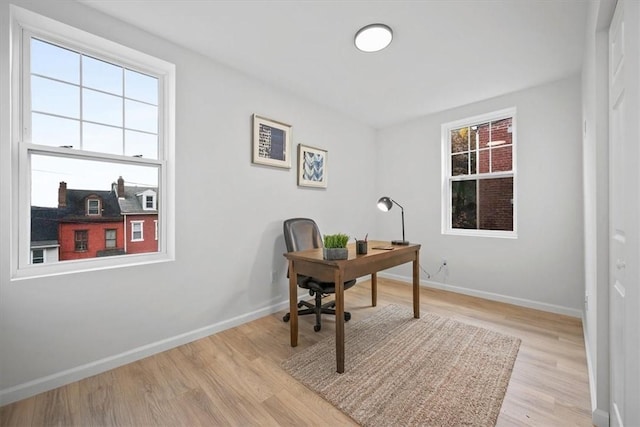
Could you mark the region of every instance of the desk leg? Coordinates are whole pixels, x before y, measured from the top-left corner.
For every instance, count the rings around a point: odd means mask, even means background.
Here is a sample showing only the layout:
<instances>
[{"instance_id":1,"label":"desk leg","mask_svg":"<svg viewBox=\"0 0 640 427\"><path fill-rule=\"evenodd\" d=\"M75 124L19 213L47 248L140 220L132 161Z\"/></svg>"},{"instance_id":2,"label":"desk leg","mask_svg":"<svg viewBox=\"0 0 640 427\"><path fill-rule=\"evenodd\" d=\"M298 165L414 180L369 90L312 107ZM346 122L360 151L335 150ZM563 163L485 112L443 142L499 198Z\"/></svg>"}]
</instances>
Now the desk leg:
<instances>
[{"instance_id":1,"label":"desk leg","mask_svg":"<svg viewBox=\"0 0 640 427\"><path fill-rule=\"evenodd\" d=\"M375 272L371 274L371 291L372 305L373 307L377 306L377 272L376 274Z\"/></svg>"},{"instance_id":2,"label":"desk leg","mask_svg":"<svg viewBox=\"0 0 640 427\"><path fill-rule=\"evenodd\" d=\"M336 304L335 309L336 312L335 316L336 328L336 357L337 373L344 373L344 351L345 347L344 336L344 282L343 278L344 276L342 270L337 269L334 276L335 286L335 300Z\"/></svg>"},{"instance_id":3,"label":"desk leg","mask_svg":"<svg viewBox=\"0 0 640 427\"><path fill-rule=\"evenodd\" d=\"M414 318L420 318L420 291L419 287L420 283L419 274L419 251L416 251L416 256L413 262L413 302Z\"/></svg>"},{"instance_id":4,"label":"desk leg","mask_svg":"<svg viewBox=\"0 0 640 427\"><path fill-rule=\"evenodd\" d=\"M293 260L289 260L289 282L290 316L290 339L292 347L296 347L298 343L298 319L297 296L297 276L296 274Z\"/></svg>"}]
</instances>

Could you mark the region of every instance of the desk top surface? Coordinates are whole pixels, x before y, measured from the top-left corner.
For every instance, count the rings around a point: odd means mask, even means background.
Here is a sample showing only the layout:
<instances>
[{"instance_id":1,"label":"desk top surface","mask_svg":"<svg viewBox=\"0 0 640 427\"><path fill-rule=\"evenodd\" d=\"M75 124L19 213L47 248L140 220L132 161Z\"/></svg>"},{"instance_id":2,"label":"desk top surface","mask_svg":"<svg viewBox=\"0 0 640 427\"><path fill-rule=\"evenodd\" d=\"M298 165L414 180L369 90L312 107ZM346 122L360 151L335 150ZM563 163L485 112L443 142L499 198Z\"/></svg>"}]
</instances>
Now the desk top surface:
<instances>
[{"instance_id":1,"label":"desk top surface","mask_svg":"<svg viewBox=\"0 0 640 427\"><path fill-rule=\"evenodd\" d=\"M348 258L344 260L324 260L322 248L312 249L302 251L290 252L282 254L288 259L301 260L331 264L335 264L347 262L358 259L373 258L390 258L410 252L414 252L419 251L421 245L414 243L407 245L393 245L388 241L369 240L367 254L356 254L356 250L355 243L351 243L347 245L348 253Z\"/></svg>"}]
</instances>

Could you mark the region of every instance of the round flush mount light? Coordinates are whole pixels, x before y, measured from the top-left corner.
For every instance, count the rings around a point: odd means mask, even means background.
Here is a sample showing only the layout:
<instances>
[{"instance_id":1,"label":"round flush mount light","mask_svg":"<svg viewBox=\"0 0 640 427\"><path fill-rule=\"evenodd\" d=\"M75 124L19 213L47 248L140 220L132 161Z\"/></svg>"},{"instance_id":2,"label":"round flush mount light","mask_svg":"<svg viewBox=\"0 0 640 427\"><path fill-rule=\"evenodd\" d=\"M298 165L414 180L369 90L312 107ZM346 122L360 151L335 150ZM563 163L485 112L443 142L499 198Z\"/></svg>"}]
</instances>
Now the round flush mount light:
<instances>
[{"instance_id":1,"label":"round flush mount light","mask_svg":"<svg viewBox=\"0 0 640 427\"><path fill-rule=\"evenodd\" d=\"M364 52L377 52L387 47L391 42L393 37L393 33L390 27L384 24L377 23L368 25L360 29L355 36L355 44L358 49Z\"/></svg>"}]
</instances>

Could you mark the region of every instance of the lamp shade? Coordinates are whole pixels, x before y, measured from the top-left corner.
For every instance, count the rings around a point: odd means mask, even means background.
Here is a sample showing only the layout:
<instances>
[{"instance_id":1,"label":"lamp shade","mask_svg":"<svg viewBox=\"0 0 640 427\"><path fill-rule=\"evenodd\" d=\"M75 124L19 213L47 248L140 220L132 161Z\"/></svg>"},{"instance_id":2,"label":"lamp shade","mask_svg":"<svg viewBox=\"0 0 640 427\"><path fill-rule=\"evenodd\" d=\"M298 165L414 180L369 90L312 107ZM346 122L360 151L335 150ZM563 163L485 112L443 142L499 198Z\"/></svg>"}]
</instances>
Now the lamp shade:
<instances>
[{"instance_id":1,"label":"lamp shade","mask_svg":"<svg viewBox=\"0 0 640 427\"><path fill-rule=\"evenodd\" d=\"M382 197L378 200L377 205L379 209L385 212L389 211L392 207L393 206L393 202L390 198L385 196L386 197Z\"/></svg>"}]
</instances>

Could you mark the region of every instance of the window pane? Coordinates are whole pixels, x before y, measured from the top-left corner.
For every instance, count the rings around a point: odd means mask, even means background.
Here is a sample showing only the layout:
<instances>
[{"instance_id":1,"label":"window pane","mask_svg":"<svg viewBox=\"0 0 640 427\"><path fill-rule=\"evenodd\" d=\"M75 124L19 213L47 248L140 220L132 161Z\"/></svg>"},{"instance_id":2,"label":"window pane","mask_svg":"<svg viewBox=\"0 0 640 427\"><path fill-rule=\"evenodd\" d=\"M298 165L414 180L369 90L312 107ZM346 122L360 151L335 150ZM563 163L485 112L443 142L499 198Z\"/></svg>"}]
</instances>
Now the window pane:
<instances>
[{"instance_id":1,"label":"window pane","mask_svg":"<svg viewBox=\"0 0 640 427\"><path fill-rule=\"evenodd\" d=\"M468 136L469 128L465 127L455 130L451 131L451 152L454 153L461 152L469 150L468 145Z\"/></svg>"},{"instance_id":2,"label":"window pane","mask_svg":"<svg viewBox=\"0 0 640 427\"><path fill-rule=\"evenodd\" d=\"M59 147L66 146L78 149L80 148L80 123L78 120L66 119L38 113L32 113L32 142L36 144Z\"/></svg>"},{"instance_id":3,"label":"window pane","mask_svg":"<svg viewBox=\"0 0 640 427\"><path fill-rule=\"evenodd\" d=\"M491 131L493 146L512 143L512 118L507 118L501 120L495 121L491 123Z\"/></svg>"},{"instance_id":4,"label":"window pane","mask_svg":"<svg viewBox=\"0 0 640 427\"><path fill-rule=\"evenodd\" d=\"M471 125L469 133L470 132L469 140L470 150L476 150L479 140L478 126L472 126Z\"/></svg>"},{"instance_id":5,"label":"window pane","mask_svg":"<svg viewBox=\"0 0 640 427\"><path fill-rule=\"evenodd\" d=\"M127 226L128 237L125 233L124 215L135 213L137 218L145 218L151 228L158 219L158 213L154 211L144 211L143 198L136 195L149 189L158 193L158 167L115 163L33 154L31 154L31 232L32 244L36 241L46 241L58 246L57 260L61 262L76 259L125 254L124 247L128 247L126 253L158 252L158 241L147 239L135 245L130 245L125 241L132 235ZM126 240L119 246L113 246L113 251L105 252L105 230L115 230ZM140 225L140 238L144 237L144 225ZM96 213L96 206L100 215L86 216ZM153 227L145 232L153 234Z\"/></svg>"},{"instance_id":6,"label":"window pane","mask_svg":"<svg viewBox=\"0 0 640 427\"><path fill-rule=\"evenodd\" d=\"M100 204L98 200L88 200L88 214L91 215L98 215L100 212Z\"/></svg>"},{"instance_id":7,"label":"window pane","mask_svg":"<svg viewBox=\"0 0 640 427\"><path fill-rule=\"evenodd\" d=\"M470 165L469 163L470 169L470 174L476 174L477 172L477 160L476 151L468 153L470 154Z\"/></svg>"},{"instance_id":8,"label":"window pane","mask_svg":"<svg viewBox=\"0 0 640 427\"><path fill-rule=\"evenodd\" d=\"M157 133L158 129L158 112L157 107L151 105L129 100L125 100L125 128L139 130L153 133Z\"/></svg>"},{"instance_id":9,"label":"window pane","mask_svg":"<svg viewBox=\"0 0 640 427\"><path fill-rule=\"evenodd\" d=\"M512 145L507 146L502 146L497 148L493 148L491 157L492 169L493 172L502 171L512 171Z\"/></svg>"},{"instance_id":10,"label":"window pane","mask_svg":"<svg viewBox=\"0 0 640 427\"><path fill-rule=\"evenodd\" d=\"M32 184L31 193L31 206L58 207L59 182L65 181L68 189L79 189L95 191L110 191L121 175L125 181L124 186L131 184L146 188L155 188L157 193L158 181L158 168L154 166L134 165L67 158L35 154L31 156L31 180ZM79 208L84 211L84 204Z\"/></svg>"},{"instance_id":11,"label":"window pane","mask_svg":"<svg viewBox=\"0 0 640 427\"><path fill-rule=\"evenodd\" d=\"M490 136L490 124L488 123L483 123L485 124L481 124L477 125L478 139L478 147L481 148L485 148L489 146Z\"/></svg>"},{"instance_id":12,"label":"window pane","mask_svg":"<svg viewBox=\"0 0 640 427\"><path fill-rule=\"evenodd\" d=\"M109 63L86 56L82 56L82 82L83 86L107 92L118 95L122 95L123 89L123 68Z\"/></svg>"},{"instance_id":13,"label":"window pane","mask_svg":"<svg viewBox=\"0 0 640 427\"><path fill-rule=\"evenodd\" d=\"M513 177L506 178L484 179L479 181L479 214L478 214L480 229L489 230L494 230L513 231Z\"/></svg>"},{"instance_id":14,"label":"window pane","mask_svg":"<svg viewBox=\"0 0 640 427\"><path fill-rule=\"evenodd\" d=\"M144 74L129 70L125 70L125 96L132 99L142 101L156 105L158 104L158 79Z\"/></svg>"},{"instance_id":15,"label":"window pane","mask_svg":"<svg viewBox=\"0 0 640 427\"><path fill-rule=\"evenodd\" d=\"M123 140L122 129L106 126L88 123L83 123L83 150L122 155L123 152Z\"/></svg>"},{"instance_id":16,"label":"window pane","mask_svg":"<svg viewBox=\"0 0 640 427\"><path fill-rule=\"evenodd\" d=\"M72 118L79 118L80 111L79 106L79 99L80 89L76 86L36 76L32 76L31 81L31 107L32 111L44 112Z\"/></svg>"},{"instance_id":17,"label":"window pane","mask_svg":"<svg viewBox=\"0 0 640 427\"><path fill-rule=\"evenodd\" d=\"M158 136L154 134L149 134L140 132L125 130L125 156L135 156L152 159L158 159Z\"/></svg>"},{"instance_id":18,"label":"window pane","mask_svg":"<svg viewBox=\"0 0 640 427\"><path fill-rule=\"evenodd\" d=\"M476 180L470 180L468 181L455 181L451 183L452 197L451 202L452 210L452 228L467 229L476 229L477 225Z\"/></svg>"},{"instance_id":19,"label":"window pane","mask_svg":"<svg viewBox=\"0 0 640 427\"><path fill-rule=\"evenodd\" d=\"M31 74L38 74L64 81L72 83L79 84L80 68L80 54L33 38L31 40Z\"/></svg>"},{"instance_id":20,"label":"window pane","mask_svg":"<svg viewBox=\"0 0 640 427\"><path fill-rule=\"evenodd\" d=\"M123 111L122 98L112 95L105 94L88 89L83 89L83 119L99 123L117 126L123 126Z\"/></svg>"},{"instance_id":21,"label":"window pane","mask_svg":"<svg viewBox=\"0 0 640 427\"><path fill-rule=\"evenodd\" d=\"M105 248L107 249L111 249L116 247L116 230L114 229L109 229L105 231Z\"/></svg>"},{"instance_id":22,"label":"window pane","mask_svg":"<svg viewBox=\"0 0 640 427\"><path fill-rule=\"evenodd\" d=\"M490 165L490 153L489 149L479 150L479 160L478 164L479 168L479 173L489 173L490 171L489 167Z\"/></svg>"},{"instance_id":23,"label":"window pane","mask_svg":"<svg viewBox=\"0 0 640 427\"><path fill-rule=\"evenodd\" d=\"M32 252L32 263L35 264L44 263L44 250L40 249L34 249Z\"/></svg>"},{"instance_id":24,"label":"window pane","mask_svg":"<svg viewBox=\"0 0 640 427\"><path fill-rule=\"evenodd\" d=\"M451 171L453 176L464 175L468 174L468 154L466 153L460 154L452 155Z\"/></svg>"}]
</instances>

